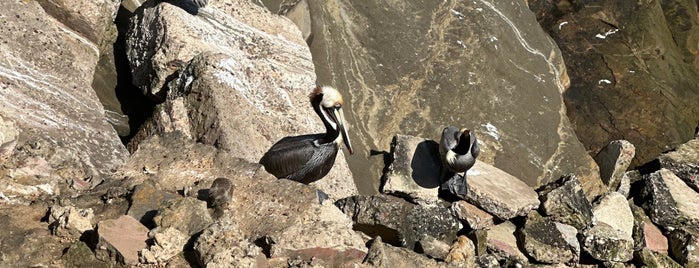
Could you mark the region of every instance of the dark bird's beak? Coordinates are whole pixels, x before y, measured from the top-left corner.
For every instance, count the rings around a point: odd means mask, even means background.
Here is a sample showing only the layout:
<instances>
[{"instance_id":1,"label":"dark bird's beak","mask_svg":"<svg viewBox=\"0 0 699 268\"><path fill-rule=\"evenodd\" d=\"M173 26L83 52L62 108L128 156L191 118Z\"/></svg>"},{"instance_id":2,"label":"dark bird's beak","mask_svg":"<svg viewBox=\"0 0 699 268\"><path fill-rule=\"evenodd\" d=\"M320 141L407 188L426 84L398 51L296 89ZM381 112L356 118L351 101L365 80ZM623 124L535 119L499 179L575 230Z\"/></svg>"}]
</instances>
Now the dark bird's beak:
<instances>
[{"instance_id":1,"label":"dark bird's beak","mask_svg":"<svg viewBox=\"0 0 699 268\"><path fill-rule=\"evenodd\" d=\"M331 114L333 118L334 118L337 125L338 130L342 136L343 142L347 148L351 156L353 153L349 136L347 132L347 125L344 116L340 107L337 107L332 109L332 113Z\"/></svg>"}]
</instances>

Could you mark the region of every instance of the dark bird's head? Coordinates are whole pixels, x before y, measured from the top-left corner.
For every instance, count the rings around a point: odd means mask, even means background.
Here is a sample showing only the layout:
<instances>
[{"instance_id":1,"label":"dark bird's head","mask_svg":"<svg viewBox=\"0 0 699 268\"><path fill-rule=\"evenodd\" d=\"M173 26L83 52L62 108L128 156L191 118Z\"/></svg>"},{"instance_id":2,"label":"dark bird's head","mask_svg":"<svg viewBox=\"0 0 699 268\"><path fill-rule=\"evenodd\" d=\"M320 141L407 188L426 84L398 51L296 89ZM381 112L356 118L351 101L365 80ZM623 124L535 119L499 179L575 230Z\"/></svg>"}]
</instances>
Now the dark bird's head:
<instances>
[{"instance_id":1,"label":"dark bird's head","mask_svg":"<svg viewBox=\"0 0 699 268\"><path fill-rule=\"evenodd\" d=\"M351 155L353 152L347 130L347 125L342 110L343 98L339 91L329 86L317 86L309 97L315 111L321 118L327 130L326 137L327 138L326 142L336 141L341 136L343 142Z\"/></svg>"}]
</instances>

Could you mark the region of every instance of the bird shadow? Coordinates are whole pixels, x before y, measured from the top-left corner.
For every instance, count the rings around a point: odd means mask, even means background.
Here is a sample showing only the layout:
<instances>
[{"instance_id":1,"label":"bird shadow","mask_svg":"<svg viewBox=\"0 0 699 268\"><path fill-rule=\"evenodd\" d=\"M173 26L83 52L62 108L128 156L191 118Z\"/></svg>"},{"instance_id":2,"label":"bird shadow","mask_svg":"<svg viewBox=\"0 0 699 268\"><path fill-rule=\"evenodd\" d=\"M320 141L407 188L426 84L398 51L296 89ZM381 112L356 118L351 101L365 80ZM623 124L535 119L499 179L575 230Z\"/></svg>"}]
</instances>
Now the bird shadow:
<instances>
[{"instance_id":1,"label":"bird shadow","mask_svg":"<svg viewBox=\"0 0 699 268\"><path fill-rule=\"evenodd\" d=\"M435 188L440 186L441 182L440 174L441 170L441 160L439 156L439 145L437 142L430 140L425 140L417 145L412 158L411 165L412 173L411 175L416 184L424 188Z\"/></svg>"}]
</instances>

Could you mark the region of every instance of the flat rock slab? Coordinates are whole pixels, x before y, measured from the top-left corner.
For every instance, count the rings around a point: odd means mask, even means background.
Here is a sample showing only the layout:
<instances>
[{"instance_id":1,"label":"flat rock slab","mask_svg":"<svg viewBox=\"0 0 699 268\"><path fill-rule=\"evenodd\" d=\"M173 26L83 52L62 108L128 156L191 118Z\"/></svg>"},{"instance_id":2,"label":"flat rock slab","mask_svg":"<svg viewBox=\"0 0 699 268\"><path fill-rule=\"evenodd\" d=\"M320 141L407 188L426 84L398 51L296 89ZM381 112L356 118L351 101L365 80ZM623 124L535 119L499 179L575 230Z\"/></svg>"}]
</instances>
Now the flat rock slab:
<instances>
[{"instance_id":1,"label":"flat rock slab","mask_svg":"<svg viewBox=\"0 0 699 268\"><path fill-rule=\"evenodd\" d=\"M666 228L671 227L679 227L686 224L699 224L699 193L691 189L687 184L668 169L662 169L644 177L644 186L642 191L642 195L646 201L642 206L650 218L657 224Z\"/></svg>"},{"instance_id":2,"label":"flat rock slab","mask_svg":"<svg viewBox=\"0 0 699 268\"><path fill-rule=\"evenodd\" d=\"M382 192L399 196L407 196L415 200L421 201L432 202L438 200L438 192L441 182L440 173L442 166L439 154L439 144L435 141L417 137L405 135L396 135L391 144L391 150L393 161L389 166L385 177L385 181L381 188Z\"/></svg>"},{"instance_id":3,"label":"flat rock slab","mask_svg":"<svg viewBox=\"0 0 699 268\"><path fill-rule=\"evenodd\" d=\"M518 216L526 215L530 211L538 207L540 203L536 192L526 184L517 178L497 168L477 160L476 163L471 169L467 171L467 180L468 190L466 198L468 202L476 205L493 215L501 219L506 220Z\"/></svg>"},{"instance_id":4,"label":"flat rock slab","mask_svg":"<svg viewBox=\"0 0 699 268\"><path fill-rule=\"evenodd\" d=\"M696 191L699 191L699 139L693 139L684 144L678 146L676 150L664 154L658 157L661 167L665 168L671 171L685 182Z\"/></svg>"},{"instance_id":5,"label":"flat rock slab","mask_svg":"<svg viewBox=\"0 0 699 268\"><path fill-rule=\"evenodd\" d=\"M628 239L632 238L634 219L633 214L625 197L619 193L615 192L611 192L602 197L597 201L592 210L596 222L602 222L624 233Z\"/></svg>"},{"instance_id":6,"label":"flat rock slab","mask_svg":"<svg viewBox=\"0 0 699 268\"><path fill-rule=\"evenodd\" d=\"M459 200L459 201L452 203L451 209L455 216L469 227L472 229L483 229L491 227L495 224L494 217L490 214L471 204L463 200Z\"/></svg>"},{"instance_id":7,"label":"flat rock slab","mask_svg":"<svg viewBox=\"0 0 699 268\"><path fill-rule=\"evenodd\" d=\"M536 212L530 212L527 216L524 226L519 231L522 241L523 247L527 254L538 262L549 263L566 263L577 258L576 253L567 241L565 236L559 229L557 225L549 218L543 217Z\"/></svg>"},{"instance_id":8,"label":"flat rock slab","mask_svg":"<svg viewBox=\"0 0 699 268\"><path fill-rule=\"evenodd\" d=\"M499 224L487 231L487 247L490 252L492 252L502 258L506 259L527 260L526 255L519 249L516 235L515 234L517 228L511 221L506 221Z\"/></svg>"},{"instance_id":9,"label":"flat rock slab","mask_svg":"<svg viewBox=\"0 0 699 268\"><path fill-rule=\"evenodd\" d=\"M556 221L573 226L579 230L581 230L588 226L592 221L592 207L585 195L582 187L576 176L572 175L568 175L563 177L556 181L550 183L538 189L538 193L542 202L541 209L544 215L549 216Z\"/></svg>"},{"instance_id":10,"label":"flat rock slab","mask_svg":"<svg viewBox=\"0 0 699 268\"><path fill-rule=\"evenodd\" d=\"M104 261L115 260L123 264L132 265L138 264L139 260L139 251L147 248L146 240L148 239L148 229L137 220L128 215L124 215L116 219L102 221L98 223L97 230L99 241L97 247L99 250L96 252L97 258Z\"/></svg>"}]
</instances>

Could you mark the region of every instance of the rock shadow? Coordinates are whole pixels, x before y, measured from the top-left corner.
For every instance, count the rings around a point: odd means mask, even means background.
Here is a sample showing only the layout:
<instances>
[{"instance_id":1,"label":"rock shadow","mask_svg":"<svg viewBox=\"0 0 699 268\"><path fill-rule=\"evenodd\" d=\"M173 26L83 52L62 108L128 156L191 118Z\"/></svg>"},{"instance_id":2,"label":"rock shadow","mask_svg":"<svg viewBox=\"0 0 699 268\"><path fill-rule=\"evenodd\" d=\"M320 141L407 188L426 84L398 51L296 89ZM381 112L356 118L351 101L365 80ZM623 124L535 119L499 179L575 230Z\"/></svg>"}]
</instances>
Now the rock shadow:
<instances>
[{"instance_id":1,"label":"rock shadow","mask_svg":"<svg viewBox=\"0 0 699 268\"><path fill-rule=\"evenodd\" d=\"M416 184L425 188L435 188L441 185L440 177L441 167L441 160L439 156L439 145L437 142L430 140L425 140L417 145L412 158L411 165L412 173L411 175Z\"/></svg>"}]
</instances>

